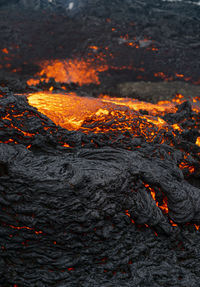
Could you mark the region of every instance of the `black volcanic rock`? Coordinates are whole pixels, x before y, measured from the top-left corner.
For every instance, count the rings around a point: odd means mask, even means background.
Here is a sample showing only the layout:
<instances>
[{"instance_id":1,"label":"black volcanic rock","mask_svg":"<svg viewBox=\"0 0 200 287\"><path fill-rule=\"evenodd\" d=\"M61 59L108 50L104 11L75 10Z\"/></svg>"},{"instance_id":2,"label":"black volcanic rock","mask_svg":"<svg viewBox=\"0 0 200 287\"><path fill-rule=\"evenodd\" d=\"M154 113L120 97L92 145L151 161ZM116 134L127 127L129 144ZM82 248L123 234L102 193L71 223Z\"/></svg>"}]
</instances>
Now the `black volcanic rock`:
<instances>
[{"instance_id":1,"label":"black volcanic rock","mask_svg":"<svg viewBox=\"0 0 200 287\"><path fill-rule=\"evenodd\" d=\"M172 277L168 282L179 282L178 275L181 269L184 279L191 273L190 268L179 263L179 256L185 256L187 261L192 255L192 260L198 264L198 255L194 255L199 245L191 245L190 250L194 253L188 257L187 250L187 232L184 236L177 227L173 230L168 220L157 206L151 196L139 182L144 182L154 186L159 186L168 197L169 215L175 221L181 223L193 220L200 221L199 212L199 190L185 182L182 175L172 162L147 159L139 152L133 152L117 149L106 148L97 150L87 149L73 153L66 151L57 153L39 154L28 151L25 147L0 144L0 159L2 163L8 165L8 173L1 175L1 194L0 203L2 210L0 217L2 225L1 232L4 236L0 239L2 259L0 263L1 270L5 269L9 261L9 268L0 281L7 286L11 286L15 282L25 286L31 282L43 286L54 286L58 280L61 287L67 284L71 286L90 286L92 281L95 287L100 283L98 277L110 284L114 284L115 277L112 273L118 271L118 286L124 286L121 280L125 271L126 284L137 281L140 285L143 280L136 274L128 263L131 259L137 271L144 274L146 282L150 282L152 286L158 286L157 282L166 281L163 277L159 279L154 276L153 265L157 266L159 274L172 271L172 267L176 269ZM125 214L127 208L137 224L147 224L159 233L158 240L149 228L136 229ZM176 246L171 252L174 238L180 238L185 250L179 255L179 250ZM176 261L167 264L168 258L171 253L176 257ZM21 262L26 263L29 268L23 267L23 274L17 275L22 267ZM152 279L145 275L144 270L148 266ZM198 280L198 273L192 277L195 285ZM102 274L103 270L109 273L109 278ZM198 233L192 240L197 243ZM161 249L165 249L165 256L162 255ZM94 274L90 280L88 274ZM82 280L89 283L82 284Z\"/></svg>"},{"instance_id":2,"label":"black volcanic rock","mask_svg":"<svg viewBox=\"0 0 200 287\"><path fill-rule=\"evenodd\" d=\"M157 139L149 143L142 136L135 138L127 134L84 134L80 132L70 132L57 126L49 119L28 104L25 96L14 95L5 88L1 88L1 116L0 133L1 137L0 150L0 272L0 285L8 287L15 285L24 286L98 286L151 286L155 287L163 285L174 286L198 286L199 278L199 251L200 245L199 234L192 223L200 224L199 169L199 148L193 141L185 139L187 133L190 139L192 131L186 130L175 138L171 132L157 135L162 139L170 138L161 145ZM199 123L199 117L192 112L189 102L184 102L178 109L174 117L170 113L165 119L170 122L176 119L189 121L191 117L197 117L192 132ZM184 158L185 152L190 152L187 165L195 167L196 182L193 186L192 177L189 181L187 173L179 168L179 164ZM166 197L169 213L164 213L154 200L148 187L155 189L157 201L161 204ZM62 145L66 142L72 147L66 149ZM177 226L172 226L171 219ZM173 146L169 145L173 140Z\"/></svg>"}]
</instances>

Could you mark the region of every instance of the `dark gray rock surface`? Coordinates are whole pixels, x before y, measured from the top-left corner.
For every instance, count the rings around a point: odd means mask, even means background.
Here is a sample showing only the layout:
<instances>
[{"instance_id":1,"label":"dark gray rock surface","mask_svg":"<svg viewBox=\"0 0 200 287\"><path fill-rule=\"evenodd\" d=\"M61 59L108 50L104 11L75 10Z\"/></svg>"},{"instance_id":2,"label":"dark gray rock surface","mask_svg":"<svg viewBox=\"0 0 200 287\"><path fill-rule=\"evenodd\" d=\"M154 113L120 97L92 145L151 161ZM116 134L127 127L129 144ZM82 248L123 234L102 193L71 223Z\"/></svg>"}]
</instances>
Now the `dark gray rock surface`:
<instances>
[{"instance_id":1,"label":"dark gray rock surface","mask_svg":"<svg viewBox=\"0 0 200 287\"><path fill-rule=\"evenodd\" d=\"M127 97L136 98L143 101L148 101L156 103L159 101L167 100L171 100L176 94L181 94L186 98L199 97L200 93L200 86L198 85L194 85L178 81L174 82L156 82L158 83L150 82L131 82L119 84L114 90L117 94L122 96L123 97Z\"/></svg>"},{"instance_id":2,"label":"dark gray rock surface","mask_svg":"<svg viewBox=\"0 0 200 287\"><path fill-rule=\"evenodd\" d=\"M194 219L200 220L199 189L193 187L183 180L183 176L173 162L162 163L159 159L155 160L146 158L139 152L133 152L117 149L105 148L97 150L83 150L76 153L71 153L64 151L59 154L34 154L22 146L12 146L0 143L0 151L1 171L2 165L6 166L7 171L1 175L1 195L0 203L3 208L0 217L2 222L0 243L2 247L1 252L1 270L7 270L0 278L1 286L11 286L14 282L24 286L92 286L132 286L128 284L138 284L135 286L145 286L144 283L156 286L168 282L169 286L184 286L188 278L192 278L188 286L195 286L199 279L198 267L199 261L199 234L189 234L182 232L177 228L173 230L167 219L144 188L142 182L148 183L152 186L159 186L168 197L168 203L170 210L170 217L178 222L187 222ZM151 229L144 227L138 229L130 222L125 214L126 209L130 210L131 215L138 224L146 223L160 234L157 238ZM180 239L182 252L177 245ZM23 226L17 230L17 226ZM194 265L191 267L191 259Z\"/></svg>"}]
</instances>

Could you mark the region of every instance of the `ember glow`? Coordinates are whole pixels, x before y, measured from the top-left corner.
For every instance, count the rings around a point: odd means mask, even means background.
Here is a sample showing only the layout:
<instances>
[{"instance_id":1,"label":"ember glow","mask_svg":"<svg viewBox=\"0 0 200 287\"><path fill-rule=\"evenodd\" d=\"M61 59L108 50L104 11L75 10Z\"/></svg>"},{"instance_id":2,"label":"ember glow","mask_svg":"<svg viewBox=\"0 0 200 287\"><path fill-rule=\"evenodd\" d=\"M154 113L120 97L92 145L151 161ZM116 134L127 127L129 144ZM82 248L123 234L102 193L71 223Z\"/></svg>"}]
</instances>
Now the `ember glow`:
<instances>
[{"instance_id":1,"label":"ember glow","mask_svg":"<svg viewBox=\"0 0 200 287\"><path fill-rule=\"evenodd\" d=\"M10 226L12 229L21 230L25 229L26 230L34 231L36 235L37 234L38 235L44 233L41 231L37 231L32 228L31 228L27 226L16 226L10 225Z\"/></svg>"},{"instance_id":2,"label":"ember glow","mask_svg":"<svg viewBox=\"0 0 200 287\"><path fill-rule=\"evenodd\" d=\"M198 137L196 141L196 146L197 144L200 148L200 137Z\"/></svg>"},{"instance_id":3,"label":"ember glow","mask_svg":"<svg viewBox=\"0 0 200 287\"><path fill-rule=\"evenodd\" d=\"M2 49L2 52L5 54L9 54L9 52L7 48L3 48L5 49Z\"/></svg>"}]
</instances>

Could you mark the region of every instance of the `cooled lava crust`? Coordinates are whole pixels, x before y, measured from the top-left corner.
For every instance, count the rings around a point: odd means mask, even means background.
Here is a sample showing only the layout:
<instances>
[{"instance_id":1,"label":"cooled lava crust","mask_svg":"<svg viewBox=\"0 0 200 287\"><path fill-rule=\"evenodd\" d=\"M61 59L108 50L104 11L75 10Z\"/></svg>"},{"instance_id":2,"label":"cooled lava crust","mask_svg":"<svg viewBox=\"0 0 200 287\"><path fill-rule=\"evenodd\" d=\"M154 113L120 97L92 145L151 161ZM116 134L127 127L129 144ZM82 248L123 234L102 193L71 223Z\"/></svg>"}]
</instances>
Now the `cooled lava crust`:
<instances>
[{"instance_id":1,"label":"cooled lava crust","mask_svg":"<svg viewBox=\"0 0 200 287\"><path fill-rule=\"evenodd\" d=\"M0 241L0 286L137 286L198 286L200 277L199 272L199 264L200 236L197 230L200 221L199 156L200 148L195 142L199 132L199 115L192 111L189 101L179 105L176 113L163 116L168 123L184 122L185 129L181 134L168 131L159 132L153 142L148 142L143 134L134 138L128 133L93 133L85 134L80 131L68 131L56 125L48 118L29 105L25 96L16 96L6 88L1 88L1 122L0 131L1 135L0 154L0 209L1 236ZM186 169L182 170L178 166L188 153ZM167 202L167 212L159 207ZM152 188L156 194L156 201L151 195ZM189 167L193 167L193 174L191 179Z\"/></svg>"}]
</instances>

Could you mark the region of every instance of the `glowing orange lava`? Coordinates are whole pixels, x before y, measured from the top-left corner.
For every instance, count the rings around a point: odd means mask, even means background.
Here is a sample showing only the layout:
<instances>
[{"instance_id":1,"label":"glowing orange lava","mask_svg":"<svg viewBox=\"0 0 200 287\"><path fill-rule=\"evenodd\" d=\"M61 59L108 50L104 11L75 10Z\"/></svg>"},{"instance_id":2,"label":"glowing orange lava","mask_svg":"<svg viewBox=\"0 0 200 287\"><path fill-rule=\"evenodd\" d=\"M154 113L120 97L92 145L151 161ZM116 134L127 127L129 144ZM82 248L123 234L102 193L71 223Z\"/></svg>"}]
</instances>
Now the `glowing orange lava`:
<instances>
[{"instance_id":1,"label":"glowing orange lava","mask_svg":"<svg viewBox=\"0 0 200 287\"><path fill-rule=\"evenodd\" d=\"M171 112L176 111L176 106L172 103L171 105L164 103L155 105L155 104L143 102L134 99L126 98L113 98L106 96L102 96L98 98L81 97L74 93L62 94L54 94L48 91L49 92L41 92L30 94L28 98L29 104L37 108L42 113L48 117L55 123L60 126L69 130L77 130L81 129L83 131L88 132L88 130L95 132L105 132L111 129L120 130L128 130L133 133L133 128L130 122L131 119L136 118L143 120L143 125L141 122L141 129L148 125L152 125L156 126L158 130L163 128L167 128L168 124L162 119L159 116L165 113L166 111ZM116 118L115 128L100 128L101 125L89 128L84 126L84 122L105 122L109 119L113 119ZM147 115L142 115L136 111L144 110L144 109L150 113ZM124 123L120 122L120 117L125 119ZM173 128L178 130L178 125ZM154 135L152 132L152 138Z\"/></svg>"},{"instance_id":2,"label":"glowing orange lava","mask_svg":"<svg viewBox=\"0 0 200 287\"><path fill-rule=\"evenodd\" d=\"M101 113L104 109L102 104L102 100L93 98L89 98L77 96L75 93L61 94L53 94L49 92L38 92L40 93L31 94L28 98L29 104L36 107L40 112L44 114L48 117L55 123L69 130L76 130L80 129L84 121L93 114L97 113Z\"/></svg>"},{"instance_id":3,"label":"glowing orange lava","mask_svg":"<svg viewBox=\"0 0 200 287\"><path fill-rule=\"evenodd\" d=\"M196 146L197 144L200 148L200 137L198 137L196 141Z\"/></svg>"},{"instance_id":4,"label":"glowing orange lava","mask_svg":"<svg viewBox=\"0 0 200 287\"><path fill-rule=\"evenodd\" d=\"M7 48L3 48L5 49L2 49L2 52L5 54L9 54L9 52Z\"/></svg>"},{"instance_id":5,"label":"glowing orange lava","mask_svg":"<svg viewBox=\"0 0 200 287\"><path fill-rule=\"evenodd\" d=\"M31 228L27 226L19 226L21 227L17 226L9 225L12 229L23 230L23 229L28 230L34 231L35 233L35 234L39 235L37 234L41 234L44 232L40 231L37 231L32 228Z\"/></svg>"},{"instance_id":6,"label":"glowing orange lava","mask_svg":"<svg viewBox=\"0 0 200 287\"><path fill-rule=\"evenodd\" d=\"M74 93L53 93L49 91L30 94L28 97L29 104L37 108L42 113L48 117L56 124L69 130L80 130L87 133L92 132L96 133L101 132L115 131L119 130L123 132L128 131L135 136L136 136L142 133L145 137L147 141L152 141L155 137L159 130L164 129L167 131L171 130L174 134L175 131L182 132L182 128L177 124L170 125L160 117L170 112L173 113L177 110L176 104L184 101L181 94L177 95L171 102L167 101L162 101L155 104L144 102L129 98L112 98L106 95L99 96L99 98L81 97ZM149 113L144 115L140 113L141 109L146 111ZM138 122L136 127L132 121L133 119ZM199 146L199 137L196 142ZM113 120L113 124L107 124ZM140 133L137 133L137 129L140 129ZM193 103L196 105L195 108L196 110L197 103ZM179 167L184 168L184 165Z\"/></svg>"},{"instance_id":7,"label":"glowing orange lava","mask_svg":"<svg viewBox=\"0 0 200 287\"><path fill-rule=\"evenodd\" d=\"M71 82L79 84L80 86L89 84L93 83L100 84L98 75L100 71L101 72L108 70L108 67L102 55L100 54L94 59L83 60L79 59L72 59L60 61L61 60L47 61L40 64L41 70L36 76L36 77L27 81L27 85L36 85L40 82L48 82L52 77L56 82L65 83L69 83ZM92 50L98 49L95 45Z\"/></svg>"}]
</instances>

